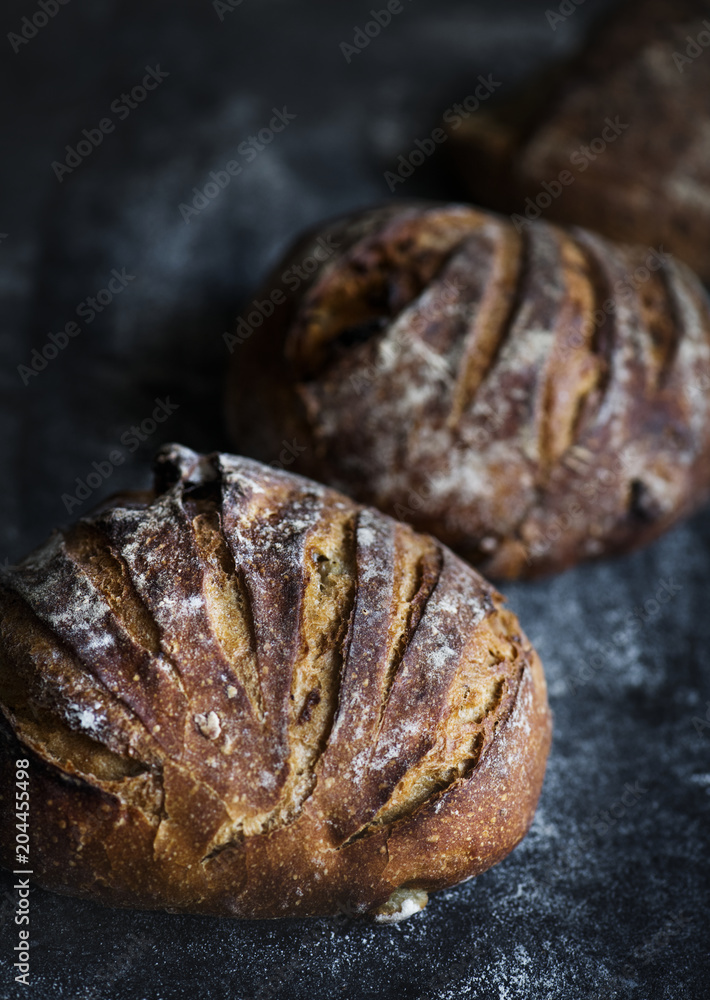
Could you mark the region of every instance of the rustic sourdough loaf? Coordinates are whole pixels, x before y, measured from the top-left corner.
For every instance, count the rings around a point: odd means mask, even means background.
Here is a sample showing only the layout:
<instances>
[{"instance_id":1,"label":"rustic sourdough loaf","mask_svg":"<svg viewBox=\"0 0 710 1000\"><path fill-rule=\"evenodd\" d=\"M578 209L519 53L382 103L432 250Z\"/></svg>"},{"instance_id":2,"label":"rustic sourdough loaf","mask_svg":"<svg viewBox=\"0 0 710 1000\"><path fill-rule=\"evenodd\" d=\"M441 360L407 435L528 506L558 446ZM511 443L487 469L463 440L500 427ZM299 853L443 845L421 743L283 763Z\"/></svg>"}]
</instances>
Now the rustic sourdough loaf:
<instances>
[{"instance_id":1,"label":"rustic sourdough loaf","mask_svg":"<svg viewBox=\"0 0 710 1000\"><path fill-rule=\"evenodd\" d=\"M710 116L706 96L710 90L710 4L705 0L637 0L619 5L603 19L580 57L546 73L497 105L480 109L451 131L449 144L473 200L526 219L535 216L589 227L616 239L663 248L689 263L705 281L710 280L710 156L708 150Z\"/></svg>"},{"instance_id":2,"label":"rustic sourdough loaf","mask_svg":"<svg viewBox=\"0 0 710 1000\"><path fill-rule=\"evenodd\" d=\"M425 906L427 892L470 878L501 860L523 837L533 817L550 741L550 719L540 661L495 589L438 542L313 482L232 455L201 455L170 445L159 454L156 492L126 496L61 533L3 575L0 593L0 791L6 803L14 799L15 761L29 760L32 870L39 885L115 905L248 917L301 916L345 912L394 921ZM11 810L3 809L2 864L14 868Z\"/></svg>"},{"instance_id":3,"label":"rustic sourdough loaf","mask_svg":"<svg viewBox=\"0 0 710 1000\"><path fill-rule=\"evenodd\" d=\"M586 231L538 223L519 231L506 219L468 207L396 204L331 224L298 244L256 298L265 301L293 260L313 260L318 241L338 246L301 287L253 331L242 322L235 335L228 407L234 439L240 450L310 475L433 534L494 577L530 576L563 568L582 559L636 546L653 538L705 499L710 483L710 317L703 287L684 265L646 249L615 245Z\"/></svg>"}]
</instances>

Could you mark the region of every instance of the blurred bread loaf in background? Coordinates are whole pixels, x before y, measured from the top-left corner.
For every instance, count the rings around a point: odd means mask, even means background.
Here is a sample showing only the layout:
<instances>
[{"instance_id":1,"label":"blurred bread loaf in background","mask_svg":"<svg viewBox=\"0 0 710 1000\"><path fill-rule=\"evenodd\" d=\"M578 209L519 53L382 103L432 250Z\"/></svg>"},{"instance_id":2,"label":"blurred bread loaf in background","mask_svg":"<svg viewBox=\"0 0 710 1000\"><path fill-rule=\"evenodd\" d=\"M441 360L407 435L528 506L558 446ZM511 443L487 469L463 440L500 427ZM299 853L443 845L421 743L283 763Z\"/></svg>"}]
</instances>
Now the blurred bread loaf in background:
<instances>
[{"instance_id":1,"label":"blurred bread loaf in background","mask_svg":"<svg viewBox=\"0 0 710 1000\"><path fill-rule=\"evenodd\" d=\"M564 229L540 221L518 228L508 219L468 206L397 203L332 222L299 242L257 294L255 302L269 300L289 264L309 257L324 240L335 247L294 294L274 306L267 318L247 310L232 338L232 366L227 405L234 443L241 452L303 472L438 537L492 577L513 578L561 570L587 558L626 550L649 541L705 500L710 486L710 316L706 294L693 272L673 258L646 248L619 245L579 228Z\"/></svg>"}]
</instances>

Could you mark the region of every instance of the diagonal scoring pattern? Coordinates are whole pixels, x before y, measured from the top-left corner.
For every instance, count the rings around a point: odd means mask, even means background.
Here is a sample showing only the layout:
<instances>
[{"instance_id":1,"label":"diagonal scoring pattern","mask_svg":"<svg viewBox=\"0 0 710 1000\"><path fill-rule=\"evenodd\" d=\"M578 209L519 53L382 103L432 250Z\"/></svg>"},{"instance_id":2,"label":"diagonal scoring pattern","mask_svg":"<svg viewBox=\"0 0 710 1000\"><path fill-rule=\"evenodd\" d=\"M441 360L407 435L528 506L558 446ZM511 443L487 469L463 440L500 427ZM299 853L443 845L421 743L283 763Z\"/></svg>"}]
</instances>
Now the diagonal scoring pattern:
<instances>
[{"instance_id":1,"label":"diagonal scoring pattern","mask_svg":"<svg viewBox=\"0 0 710 1000\"><path fill-rule=\"evenodd\" d=\"M610 548L626 548L659 534L710 489L710 426L704 394L690 391L710 370L710 310L696 277L669 256L649 248L618 246L579 228L563 229L540 221L518 232L510 220L463 206L408 206L373 211L341 224L339 256L325 263L271 335L291 365L278 376L292 392L285 413L308 443L300 468L437 536L493 575L511 577L558 568ZM585 490L600 472L605 478L600 502L587 503Z\"/></svg>"},{"instance_id":2,"label":"diagonal scoring pattern","mask_svg":"<svg viewBox=\"0 0 710 1000\"><path fill-rule=\"evenodd\" d=\"M88 789L97 789L138 810L149 834L153 858L161 864L203 868L207 880L240 851L242 878L248 879L251 846L316 823L323 850L347 851L443 797L476 767L514 706L529 653L513 616L501 609L499 595L436 541L323 487L246 460L218 454L203 460L179 446L170 446L162 455L162 492L105 510L59 534L4 577L0 602L0 704L14 735L54 774Z\"/></svg>"}]
</instances>

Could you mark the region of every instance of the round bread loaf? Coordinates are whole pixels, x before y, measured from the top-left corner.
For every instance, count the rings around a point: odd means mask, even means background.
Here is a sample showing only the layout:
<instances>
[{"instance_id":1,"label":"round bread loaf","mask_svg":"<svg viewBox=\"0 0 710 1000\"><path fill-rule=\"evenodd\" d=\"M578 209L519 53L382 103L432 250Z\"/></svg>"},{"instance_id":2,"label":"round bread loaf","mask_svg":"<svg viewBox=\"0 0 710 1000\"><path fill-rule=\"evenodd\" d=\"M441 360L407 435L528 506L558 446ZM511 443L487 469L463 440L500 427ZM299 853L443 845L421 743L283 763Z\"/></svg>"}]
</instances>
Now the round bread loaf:
<instances>
[{"instance_id":1,"label":"round bread loaf","mask_svg":"<svg viewBox=\"0 0 710 1000\"><path fill-rule=\"evenodd\" d=\"M710 91L710 61L708 57L710 5L704 0L633 0L607 10L580 57L546 72L500 103L492 103L465 118L454 119L448 147L454 155L471 196L476 202L529 219L539 217L587 226L613 238L665 249L689 263L705 281L710 281L710 160L707 141L710 117L705 95ZM554 29L564 20L555 9L546 11Z\"/></svg>"},{"instance_id":2,"label":"round bread loaf","mask_svg":"<svg viewBox=\"0 0 710 1000\"><path fill-rule=\"evenodd\" d=\"M580 229L565 230L540 222L518 230L509 220L465 206L399 204L337 222L299 244L248 308L231 340L233 364L228 405L233 434L240 450L308 474L437 536L492 577L512 578L559 570L584 558L627 549L650 540L706 498L710 484L710 318L706 295L692 272L666 255L614 244ZM289 299L273 305L267 320L261 318L296 261L311 261L311 275ZM319 262L317 249L328 246L330 255Z\"/></svg>"},{"instance_id":3,"label":"round bread loaf","mask_svg":"<svg viewBox=\"0 0 710 1000\"><path fill-rule=\"evenodd\" d=\"M0 795L14 803L16 768L29 773L31 868L39 885L115 905L252 918L349 913L396 921L424 907L428 892L472 877L501 860L522 839L534 816L550 740L550 719L541 663L498 593L440 543L311 481L231 455L201 456L176 445L161 450L155 493L129 495L54 537L2 578L0 610ZM16 869L14 811L2 810L1 863Z\"/></svg>"}]
</instances>

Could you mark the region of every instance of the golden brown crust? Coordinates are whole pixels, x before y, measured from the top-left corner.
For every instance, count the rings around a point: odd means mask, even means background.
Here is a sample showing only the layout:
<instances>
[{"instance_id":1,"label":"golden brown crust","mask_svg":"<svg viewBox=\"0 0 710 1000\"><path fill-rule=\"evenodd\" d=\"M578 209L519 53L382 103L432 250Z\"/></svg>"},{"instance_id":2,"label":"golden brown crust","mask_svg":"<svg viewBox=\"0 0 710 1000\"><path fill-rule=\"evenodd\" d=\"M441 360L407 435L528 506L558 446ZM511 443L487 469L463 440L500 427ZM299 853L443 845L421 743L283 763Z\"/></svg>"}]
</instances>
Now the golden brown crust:
<instances>
[{"instance_id":1,"label":"golden brown crust","mask_svg":"<svg viewBox=\"0 0 710 1000\"><path fill-rule=\"evenodd\" d=\"M314 483L230 455L203 456L169 445L159 456L156 494L112 506L68 529L3 575L0 594L0 795L11 802L16 758L30 758L32 816L32 870L39 885L117 905L250 917L366 912L390 921L423 906L426 892L472 877L504 857L526 833L539 795L550 738L550 719L540 662L496 591L448 550L408 527ZM13 866L10 827L0 837L2 864Z\"/></svg>"},{"instance_id":2,"label":"golden brown crust","mask_svg":"<svg viewBox=\"0 0 710 1000\"><path fill-rule=\"evenodd\" d=\"M702 390L710 367L710 314L705 294L694 275L670 257L608 242L585 231L538 223L518 233L508 220L467 206L399 205L334 224L341 248L263 328L235 348L229 404L232 431L240 448L266 459L285 458L300 470L437 536L491 576L514 578L558 570L585 558L630 548L650 540L705 499L710 485L710 428L708 394Z\"/></svg>"},{"instance_id":3,"label":"golden brown crust","mask_svg":"<svg viewBox=\"0 0 710 1000\"><path fill-rule=\"evenodd\" d=\"M706 280L710 280L710 170L705 137L709 126L704 96L710 88L710 61L706 56L710 7L706 0L633 0L618 7L596 30L581 57L514 95L497 108L483 109L450 131L451 148L472 197L483 205L532 218L543 207L543 218L587 226L612 238L662 248L688 262ZM557 183L561 171L567 171L573 180Z\"/></svg>"}]
</instances>

